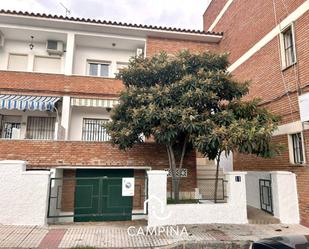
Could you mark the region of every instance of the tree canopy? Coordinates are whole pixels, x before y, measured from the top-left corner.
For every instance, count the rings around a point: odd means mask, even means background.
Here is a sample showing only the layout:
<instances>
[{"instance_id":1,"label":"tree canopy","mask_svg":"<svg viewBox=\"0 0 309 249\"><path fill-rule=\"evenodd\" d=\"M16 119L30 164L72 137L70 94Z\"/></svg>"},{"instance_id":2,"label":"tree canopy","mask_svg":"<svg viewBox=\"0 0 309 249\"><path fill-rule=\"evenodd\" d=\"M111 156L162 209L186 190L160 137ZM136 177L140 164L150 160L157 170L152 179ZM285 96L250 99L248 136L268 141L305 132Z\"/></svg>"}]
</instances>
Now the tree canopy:
<instances>
[{"instance_id":1,"label":"tree canopy","mask_svg":"<svg viewBox=\"0 0 309 249\"><path fill-rule=\"evenodd\" d=\"M128 67L120 71L118 78L122 79L125 87L119 98L120 103L114 110L112 116L112 122L108 123L106 127L113 143L118 145L120 149L126 149L131 147L136 143L143 143L143 135L147 138L151 137L158 143L166 146L173 178L177 177L173 172L177 167L181 168L183 163L183 157L189 148L194 148L210 159L216 159L224 150L226 154L233 151L254 154L265 157L271 156L275 151L270 142L272 133L277 128L278 118L266 109L259 107L259 99L247 101L241 99L249 92L249 83L236 81L227 70L229 63L227 54L217 54L206 51L202 53L191 53L187 51L183 51L174 56L168 56L165 52L149 58L136 57L131 60ZM176 151L180 151L179 165L175 156Z\"/></svg>"}]
</instances>

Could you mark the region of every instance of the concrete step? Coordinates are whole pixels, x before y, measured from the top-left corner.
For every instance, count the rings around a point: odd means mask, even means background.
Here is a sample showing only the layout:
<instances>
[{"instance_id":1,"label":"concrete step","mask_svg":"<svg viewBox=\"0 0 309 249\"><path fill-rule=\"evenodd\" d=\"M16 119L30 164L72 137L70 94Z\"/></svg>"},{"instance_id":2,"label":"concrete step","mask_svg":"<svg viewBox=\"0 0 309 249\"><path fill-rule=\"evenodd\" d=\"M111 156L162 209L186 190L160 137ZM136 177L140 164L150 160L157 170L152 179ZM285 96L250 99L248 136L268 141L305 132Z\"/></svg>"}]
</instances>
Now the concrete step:
<instances>
[{"instance_id":1,"label":"concrete step","mask_svg":"<svg viewBox=\"0 0 309 249\"><path fill-rule=\"evenodd\" d=\"M275 218L271 219L269 218L264 220L260 219L248 219L248 223L251 224L266 224L264 225L269 224L280 224L280 220L274 217Z\"/></svg>"},{"instance_id":2,"label":"concrete step","mask_svg":"<svg viewBox=\"0 0 309 249\"><path fill-rule=\"evenodd\" d=\"M280 222L280 220L279 219L264 211L257 208L251 206L247 206L247 208L248 220L249 224L279 224Z\"/></svg>"}]
</instances>

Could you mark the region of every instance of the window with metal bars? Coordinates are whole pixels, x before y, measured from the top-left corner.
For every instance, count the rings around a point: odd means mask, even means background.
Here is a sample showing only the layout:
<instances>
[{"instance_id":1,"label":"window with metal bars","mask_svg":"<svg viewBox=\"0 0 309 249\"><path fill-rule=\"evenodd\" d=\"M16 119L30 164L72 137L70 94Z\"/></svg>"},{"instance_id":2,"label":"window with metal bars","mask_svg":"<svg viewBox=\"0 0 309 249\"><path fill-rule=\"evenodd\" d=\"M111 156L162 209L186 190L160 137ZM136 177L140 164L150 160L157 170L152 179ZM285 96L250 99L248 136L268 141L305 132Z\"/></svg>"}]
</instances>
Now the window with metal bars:
<instances>
[{"instance_id":1,"label":"window with metal bars","mask_svg":"<svg viewBox=\"0 0 309 249\"><path fill-rule=\"evenodd\" d=\"M4 122L2 128L1 138L10 139L14 138L14 129L20 130L20 125L21 125L20 123L12 122Z\"/></svg>"},{"instance_id":2,"label":"window with metal bars","mask_svg":"<svg viewBox=\"0 0 309 249\"><path fill-rule=\"evenodd\" d=\"M104 124L108 122L108 120L106 119L95 119L85 118L83 119L82 136L82 140L85 141L108 141L110 140L110 136L107 134L106 130L103 126Z\"/></svg>"},{"instance_id":3,"label":"window with metal bars","mask_svg":"<svg viewBox=\"0 0 309 249\"><path fill-rule=\"evenodd\" d=\"M35 139L50 140L54 139L56 118L54 117L28 117L26 133L26 138L29 139Z\"/></svg>"},{"instance_id":4,"label":"window with metal bars","mask_svg":"<svg viewBox=\"0 0 309 249\"><path fill-rule=\"evenodd\" d=\"M296 62L295 49L294 39L293 35L293 31L292 26L289 26L282 34L283 38L284 50L284 59L285 59L284 63L285 65L283 66L287 67L292 65Z\"/></svg>"},{"instance_id":5,"label":"window with metal bars","mask_svg":"<svg viewBox=\"0 0 309 249\"><path fill-rule=\"evenodd\" d=\"M302 142L302 138L301 133L291 134L292 139L293 149L293 153L294 163L297 164L303 164L304 162L303 147Z\"/></svg>"}]
</instances>

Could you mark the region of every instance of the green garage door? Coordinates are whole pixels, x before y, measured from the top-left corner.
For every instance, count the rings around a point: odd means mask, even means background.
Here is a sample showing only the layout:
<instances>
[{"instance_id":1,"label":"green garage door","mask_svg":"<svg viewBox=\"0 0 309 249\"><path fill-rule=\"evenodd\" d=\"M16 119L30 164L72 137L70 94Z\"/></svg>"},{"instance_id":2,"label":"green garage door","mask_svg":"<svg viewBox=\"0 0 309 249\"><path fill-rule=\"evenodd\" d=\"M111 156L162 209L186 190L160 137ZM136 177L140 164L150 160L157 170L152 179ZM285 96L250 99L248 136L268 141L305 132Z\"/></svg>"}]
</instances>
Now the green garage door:
<instances>
[{"instance_id":1,"label":"green garage door","mask_svg":"<svg viewBox=\"0 0 309 249\"><path fill-rule=\"evenodd\" d=\"M88 170L86 169L78 169L76 172L75 201L75 216L74 221L78 222L93 221L108 221L131 220L132 212L132 197L122 196L122 177L133 177L134 173L133 170L127 169L105 169L107 170L95 169Z\"/></svg>"}]
</instances>

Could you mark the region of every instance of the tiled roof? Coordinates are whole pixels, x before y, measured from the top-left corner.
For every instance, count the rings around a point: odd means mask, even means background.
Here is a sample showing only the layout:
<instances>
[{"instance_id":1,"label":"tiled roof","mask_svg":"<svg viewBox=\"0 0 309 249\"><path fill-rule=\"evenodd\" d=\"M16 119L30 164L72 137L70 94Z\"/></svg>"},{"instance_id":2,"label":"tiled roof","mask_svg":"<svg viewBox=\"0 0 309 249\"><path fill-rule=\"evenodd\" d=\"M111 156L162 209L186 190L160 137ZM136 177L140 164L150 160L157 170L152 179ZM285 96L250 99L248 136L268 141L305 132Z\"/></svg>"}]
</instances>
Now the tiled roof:
<instances>
[{"instance_id":1,"label":"tiled roof","mask_svg":"<svg viewBox=\"0 0 309 249\"><path fill-rule=\"evenodd\" d=\"M105 25L118 26L134 28L141 29L146 29L162 31L179 32L196 34L207 35L213 35L222 36L224 32L215 32L198 30L184 29L179 28L167 27L149 25L137 24L127 23L112 21L101 20L86 18L72 17L68 17L60 15L56 15L40 13L36 13L19 11L9 10L5 10L1 9L0 14L17 15L22 16L26 16L42 18L53 19L68 21L72 21L88 23L102 24Z\"/></svg>"}]
</instances>

